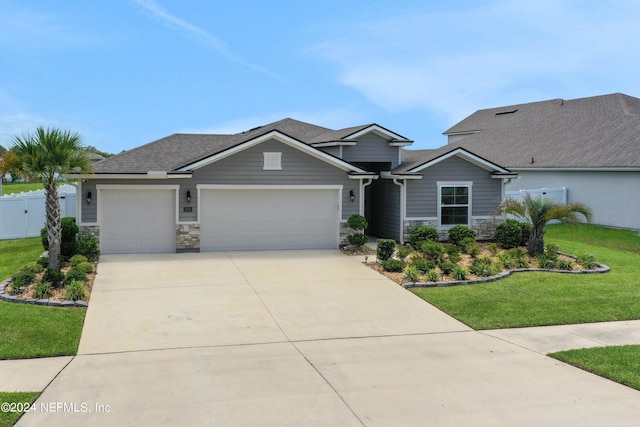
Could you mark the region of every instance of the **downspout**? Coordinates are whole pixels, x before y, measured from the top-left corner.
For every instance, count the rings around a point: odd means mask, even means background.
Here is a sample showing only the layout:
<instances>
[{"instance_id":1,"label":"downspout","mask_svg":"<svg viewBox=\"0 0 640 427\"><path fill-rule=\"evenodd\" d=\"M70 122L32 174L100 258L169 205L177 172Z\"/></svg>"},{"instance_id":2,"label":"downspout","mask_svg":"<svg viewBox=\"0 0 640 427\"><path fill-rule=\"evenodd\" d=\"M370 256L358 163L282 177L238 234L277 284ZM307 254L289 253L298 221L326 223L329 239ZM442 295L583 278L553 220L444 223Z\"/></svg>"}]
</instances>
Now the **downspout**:
<instances>
[{"instance_id":1,"label":"downspout","mask_svg":"<svg viewBox=\"0 0 640 427\"><path fill-rule=\"evenodd\" d=\"M402 179L402 183L398 182L398 178L393 178L393 183L401 187L400 192L400 235L399 233L400 239L400 244L404 244L404 228L405 210L406 188L406 183L404 179Z\"/></svg>"},{"instance_id":2,"label":"downspout","mask_svg":"<svg viewBox=\"0 0 640 427\"><path fill-rule=\"evenodd\" d=\"M359 214L363 216L365 215L364 209L365 199L365 187L366 187L372 184L373 180L374 179L368 179L366 183L365 183L363 178L361 181L360 179L360 187L359 191L360 191L359 213Z\"/></svg>"}]
</instances>

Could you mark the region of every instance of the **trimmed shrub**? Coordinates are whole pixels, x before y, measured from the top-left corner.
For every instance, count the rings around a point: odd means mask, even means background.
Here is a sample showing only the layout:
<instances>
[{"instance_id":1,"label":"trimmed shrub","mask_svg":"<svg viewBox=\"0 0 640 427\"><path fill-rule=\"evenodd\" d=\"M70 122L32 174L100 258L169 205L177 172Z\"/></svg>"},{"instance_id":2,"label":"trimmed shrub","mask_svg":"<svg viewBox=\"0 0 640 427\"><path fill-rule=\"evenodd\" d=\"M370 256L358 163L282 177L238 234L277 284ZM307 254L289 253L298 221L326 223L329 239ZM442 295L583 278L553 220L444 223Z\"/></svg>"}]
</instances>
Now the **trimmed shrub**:
<instances>
[{"instance_id":1,"label":"trimmed shrub","mask_svg":"<svg viewBox=\"0 0 640 427\"><path fill-rule=\"evenodd\" d=\"M443 261L444 256L445 252L444 247L439 243L431 240L427 240L420 243L418 248L420 252L424 253L428 258L432 260L437 264Z\"/></svg>"},{"instance_id":2,"label":"trimmed shrub","mask_svg":"<svg viewBox=\"0 0 640 427\"><path fill-rule=\"evenodd\" d=\"M13 289L17 291L21 287L30 285L35 279L36 275L34 272L30 271L21 270L13 275L11 282Z\"/></svg>"},{"instance_id":3,"label":"trimmed shrub","mask_svg":"<svg viewBox=\"0 0 640 427\"><path fill-rule=\"evenodd\" d=\"M92 264L88 262L83 262L74 267L82 271L87 274L92 273L94 270L94 268Z\"/></svg>"},{"instance_id":4,"label":"trimmed shrub","mask_svg":"<svg viewBox=\"0 0 640 427\"><path fill-rule=\"evenodd\" d=\"M443 263L438 266L444 275L450 275L457 264L449 263Z\"/></svg>"},{"instance_id":5,"label":"trimmed shrub","mask_svg":"<svg viewBox=\"0 0 640 427\"><path fill-rule=\"evenodd\" d=\"M377 239L377 250L376 252L378 261L385 261L389 259L394 255L396 247L396 242L392 239Z\"/></svg>"},{"instance_id":6,"label":"trimmed shrub","mask_svg":"<svg viewBox=\"0 0 640 427\"><path fill-rule=\"evenodd\" d=\"M461 259L460 252L460 248L457 246L452 246L447 246L445 250L447 254L448 261L452 263L458 263Z\"/></svg>"},{"instance_id":7,"label":"trimmed shrub","mask_svg":"<svg viewBox=\"0 0 640 427\"><path fill-rule=\"evenodd\" d=\"M419 281L420 273L417 268L412 265L410 265L405 268L404 273L407 280L411 282L415 282Z\"/></svg>"},{"instance_id":8,"label":"trimmed shrub","mask_svg":"<svg viewBox=\"0 0 640 427\"><path fill-rule=\"evenodd\" d=\"M522 235L522 228L520 223L513 219L507 219L496 227L495 238L499 246L504 249L511 249L522 245L523 236Z\"/></svg>"},{"instance_id":9,"label":"trimmed shrub","mask_svg":"<svg viewBox=\"0 0 640 427\"><path fill-rule=\"evenodd\" d=\"M60 286L63 282L65 278L64 274L59 270L55 270L45 269L43 276L42 281L50 283L52 287L56 288Z\"/></svg>"},{"instance_id":10,"label":"trimmed shrub","mask_svg":"<svg viewBox=\"0 0 640 427\"><path fill-rule=\"evenodd\" d=\"M76 245L77 243L76 253L83 255L89 260L93 261L97 259L99 254L99 243L97 238L89 234L79 233L76 237Z\"/></svg>"},{"instance_id":11,"label":"trimmed shrub","mask_svg":"<svg viewBox=\"0 0 640 427\"><path fill-rule=\"evenodd\" d=\"M499 251L498 245L495 243L491 243L487 245L487 249L488 249L492 256L497 256Z\"/></svg>"},{"instance_id":12,"label":"trimmed shrub","mask_svg":"<svg viewBox=\"0 0 640 427\"><path fill-rule=\"evenodd\" d=\"M530 265L527 257L527 253L524 249L520 247L516 247L505 252L511 260L511 266L506 268L528 268Z\"/></svg>"},{"instance_id":13,"label":"trimmed shrub","mask_svg":"<svg viewBox=\"0 0 640 427\"><path fill-rule=\"evenodd\" d=\"M44 267L39 264L36 262L31 262L26 264L19 270L22 271L28 271L33 273L36 274L40 273L44 271Z\"/></svg>"},{"instance_id":14,"label":"trimmed shrub","mask_svg":"<svg viewBox=\"0 0 640 427\"><path fill-rule=\"evenodd\" d=\"M47 299L51 297L53 293L53 289L51 283L47 282L42 282L42 281L37 283L34 287L34 298L39 299Z\"/></svg>"},{"instance_id":15,"label":"trimmed shrub","mask_svg":"<svg viewBox=\"0 0 640 427\"><path fill-rule=\"evenodd\" d=\"M77 255L73 255L69 260L70 265L73 267L74 267L80 264L80 263L87 262L88 260L86 256L79 254L75 254Z\"/></svg>"},{"instance_id":16,"label":"trimmed shrub","mask_svg":"<svg viewBox=\"0 0 640 427\"><path fill-rule=\"evenodd\" d=\"M576 262L587 269L593 269L596 265L595 256L592 254L579 253L576 258Z\"/></svg>"},{"instance_id":17,"label":"trimmed shrub","mask_svg":"<svg viewBox=\"0 0 640 427\"><path fill-rule=\"evenodd\" d=\"M74 268L69 269L66 275L64 280L64 284L67 285L72 282L72 281L77 280L81 281L85 283L89 280L86 273L77 267L72 267Z\"/></svg>"},{"instance_id":18,"label":"trimmed shrub","mask_svg":"<svg viewBox=\"0 0 640 427\"><path fill-rule=\"evenodd\" d=\"M565 259L562 259L558 260L557 265L558 269L563 270L573 270L574 268L574 264L572 260Z\"/></svg>"},{"instance_id":19,"label":"trimmed shrub","mask_svg":"<svg viewBox=\"0 0 640 427\"><path fill-rule=\"evenodd\" d=\"M384 271L391 272L402 272L405 266L405 262L397 259L391 258L382 262L382 267Z\"/></svg>"},{"instance_id":20,"label":"trimmed shrub","mask_svg":"<svg viewBox=\"0 0 640 427\"><path fill-rule=\"evenodd\" d=\"M73 256L76 252L77 247L76 244L76 236L79 230L74 217L65 217L61 219L61 243L60 247L61 251L61 257L66 258ZM48 250L49 243L46 224L41 230L41 239L44 250Z\"/></svg>"},{"instance_id":21,"label":"trimmed shrub","mask_svg":"<svg viewBox=\"0 0 640 427\"><path fill-rule=\"evenodd\" d=\"M457 225L448 230L449 242L457 246L466 238L471 238L475 240L476 232L467 226L461 225Z\"/></svg>"},{"instance_id":22,"label":"trimmed shrub","mask_svg":"<svg viewBox=\"0 0 640 427\"><path fill-rule=\"evenodd\" d=\"M475 258L480 252L480 249L478 243L472 238L464 238L460 243L461 246L464 253L466 253Z\"/></svg>"},{"instance_id":23,"label":"trimmed shrub","mask_svg":"<svg viewBox=\"0 0 640 427\"><path fill-rule=\"evenodd\" d=\"M363 231L368 227L368 223L365 217L361 215L357 214L353 214L348 218L347 222L347 226L353 230L358 231Z\"/></svg>"},{"instance_id":24,"label":"trimmed shrub","mask_svg":"<svg viewBox=\"0 0 640 427\"><path fill-rule=\"evenodd\" d=\"M490 258L484 257L473 259L473 261L469 269L469 273L484 277L488 277L496 274L499 272L499 268Z\"/></svg>"},{"instance_id":25,"label":"trimmed shrub","mask_svg":"<svg viewBox=\"0 0 640 427\"><path fill-rule=\"evenodd\" d=\"M427 277L428 281L435 282L439 281L440 277L438 270L434 269L432 269L427 272Z\"/></svg>"},{"instance_id":26,"label":"trimmed shrub","mask_svg":"<svg viewBox=\"0 0 640 427\"><path fill-rule=\"evenodd\" d=\"M35 261L44 268L47 268L49 264L49 257L47 256L43 256L37 259L39 260Z\"/></svg>"},{"instance_id":27,"label":"trimmed shrub","mask_svg":"<svg viewBox=\"0 0 640 427\"><path fill-rule=\"evenodd\" d=\"M364 245L368 242L368 236L364 234L356 232L351 234L347 236L347 240L349 244L358 248Z\"/></svg>"},{"instance_id":28,"label":"trimmed shrub","mask_svg":"<svg viewBox=\"0 0 640 427\"><path fill-rule=\"evenodd\" d=\"M559 251L559 245L552 243L548 243L546 247L546 250L550 253L557 254Z\"/></svg>"},{"instance_id":29,"label":"trimmed shrub","mask_svg":"<svg viewBox=\"0 0 640 427\"><path fill-rule=\"evenodd\" d=\"M520 241L520 246L527 246L531 231L530 232L530 227L528 224L524 223L519 223L521 228L522 236L521 243Z\"/></svg>"},{"instance_id":30,"label":"trimmed shrub","mask_svg":"<svg viewBox=\"0 0 640 427\"><path fill-rule=\"evenodd\" d=\"M466 280L469 274L467 269L461 266L456 264L453 268L451 275L454 279L459 280Z\"/></svg>"},{"instance_id":31,"label":"trimmed shrub","mask_svg":"<svg viewBox=\"0 0 640 427\"><path fill-rule=\"evenodd\" d=\"M541 268L554 268L556 264L556 260L558 256L554 254L552 255L548 252L540 252L536 257L536 261L538 261L538 266Z\"/></svg>"},{"instance_id":32,"label":"trimmed shrub","mask_svg":"<svg viewBox=\"0 0 640 427\"><path fill-rule=\"evenodd\" d=\"M437 230L433 227L425 225L415 227L410 230L410 241L411 245L414 249L418 249L418 243L424 241L429 240L437 242L439 238Z\"/></svg>"},{"instance_id":33,"label":"trimmed shrub","mask_svg":"<svg viewBox=\"0 0 640 427\"><path fill-rule=\"evenodd\" d=\"M396 249L398 258L403 260L412 252L413 252L412 248L408 246L398 246Z\"/></svg>"},{"instance_id":34,"label":"trimmed shrub","mask_svg":"<svg viewBox=\"0 0 640 427\"><path fill-rule=\"evenodd\" d=\"M84 282L79 280L73 280L65 286L65 299L75 301L81 300L85 300L86 296L86 286Z\"/></svg>"},{"instance_id":35,"label":"trimmed shrub","mask_svg":"<svg viewBox=\"0 0 640 427\"><path fill-rule=\"evenodd\" d=\"M436 265L434 261L430 260L427 260L421 257L414 257L411 261L411 265L418 269L422 274L426 274L429 270L434 269Z\"/></svg>"}]
</instances>

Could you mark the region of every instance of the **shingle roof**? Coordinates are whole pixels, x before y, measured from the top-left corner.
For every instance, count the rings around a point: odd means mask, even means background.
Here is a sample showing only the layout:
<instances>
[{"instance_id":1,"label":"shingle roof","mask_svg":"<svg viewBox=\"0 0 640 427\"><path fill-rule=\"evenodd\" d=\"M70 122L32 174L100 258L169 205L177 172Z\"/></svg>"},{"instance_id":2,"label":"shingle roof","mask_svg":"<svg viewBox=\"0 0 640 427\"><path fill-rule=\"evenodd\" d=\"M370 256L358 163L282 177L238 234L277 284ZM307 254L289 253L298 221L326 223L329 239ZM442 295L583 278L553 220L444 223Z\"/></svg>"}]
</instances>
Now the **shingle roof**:
<instances>
[{"instance_id":1,"label":"shingle roof","mask_svg":"<svg viewBox=\"0 0 640 427\"><path fill-rule=\"evenodd\" d=\"M493 162L509 168L587 168L610 167L640 167L640 99L617 93L608 95L570 100L559 99L481 110L477 111L448 130L443 134L451 135L475 132L454 143L447 144L449 148L461 146Z\"/></svg>"},{"instance_id":2,"label":"shingle roof","mask_svg":"<svg viewBox=\"0 0 640 427\"><path fill-rule=\"evenodd\" d=\"M244 132L236 134L174 134L122 153L95 164L93 173L146 173L150 171L174 171L184 166L195 162L275 130L308 144L320 135L332 133L337 131L288 118L282 120Z\"/></svg>"}]
</instances>

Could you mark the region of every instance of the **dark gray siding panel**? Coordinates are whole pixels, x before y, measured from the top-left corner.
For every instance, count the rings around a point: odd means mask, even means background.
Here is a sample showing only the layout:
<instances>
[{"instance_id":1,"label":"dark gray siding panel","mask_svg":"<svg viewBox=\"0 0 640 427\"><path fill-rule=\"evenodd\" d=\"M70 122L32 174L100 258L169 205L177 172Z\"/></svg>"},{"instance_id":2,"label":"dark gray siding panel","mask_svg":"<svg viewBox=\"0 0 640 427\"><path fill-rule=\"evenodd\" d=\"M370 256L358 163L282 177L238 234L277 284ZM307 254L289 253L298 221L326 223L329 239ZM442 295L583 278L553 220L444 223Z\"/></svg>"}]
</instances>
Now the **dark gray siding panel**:
<instances>
[{"instance_id":1,"label":"dark gray siding panel","mask_svg":"<svg viewBox=\"0 0 640 427\"><path fill-rule=\"evenodd\" d=\"M344 146L342 158L346 161L351 162L391 162L393 168L398 165L399 153L400 147L393 147L389 146L389 141L375 134L370 133L359 138L356 145L352 146Z\"/></svg>"},{"instance_id":2,"label":"dark gray siding panel","mask_svg":"<svg viewBox=\"0 0 640 427\"><path fill-rule=\"evenodd\" d=\"M384 179L378 179L372 184L371 197L371 234L380 237L400 240L400 187L390 180Z\"/></svg>"},{"instance_id":3,"label":"dark gray siding panel","mask_svg":"<svg viewBox=\"0 0 640 427\"><path fill-rule=\"evenodd\" d=\"M250 148L195 171L192 180L193 185L199 184L248 185L343 185L342 195L343 219L347 219L350 215L358 213L359 181L350 179L346 172L296 149L280 142L271 140ZM282 170L263 170L263 152L282 152L281 158ZM352 203L348 196L351 189L356 196L356 202Z\"/></svg>"},{"instance_id":4,"label":"dark gray siding panel","mask_svg":"<svg viewBox=\"0 0 640 427\"><path fill-rule=\"evenodd\" d=\"M323 147L319 148L320 150L329 154L335 157L341 158L340 155L340 147L338 146L334 146L330 147Z\"/></svg>"},{"instance_id":5,"label":"dark gray siding panel","mask_svg":"<svg viewBox=\"0 0 640 427\"><path fill-rule=\"evenodd\" d=\"M347 219L350 215L358 213L359 181L349 179L347 173L327 163L280 142L271 140L250 148L194 171L191 179L153 180L91 180L83 184L83 193L90 191L97 195L95 184L143 185L179 185L179 221L184 222L197 222L198 195L196 185L201 184L244 185L342 185L342 203L343 219ZM263 152L281 152L282 170L263 170ZM100 201L94 196L95 202L90 205L83 205L82 218L83 223L92 223L97 221L97 209ZM357 201L352 203L349 196L350 189L354 192ZM186 203L186 190L191 191L191 203ZM184 207L192 207L192 212L188 213L184 212Z\"/></svg>"},{"instance_id":6,"label":"dark gray siding panel","mask_svg":"<svg viewBox=\"0 0 640 427\"><path fill-rule=\"evenodd\" d=\"M454 156L422 171L424 175L422 179L409 181L407 187L407 217L437 217L437 181L473 181L472 202L473 216L492 216L501 198L501 180L491 178L491 173L457 156Z\"/></svg>"}]
</instances>

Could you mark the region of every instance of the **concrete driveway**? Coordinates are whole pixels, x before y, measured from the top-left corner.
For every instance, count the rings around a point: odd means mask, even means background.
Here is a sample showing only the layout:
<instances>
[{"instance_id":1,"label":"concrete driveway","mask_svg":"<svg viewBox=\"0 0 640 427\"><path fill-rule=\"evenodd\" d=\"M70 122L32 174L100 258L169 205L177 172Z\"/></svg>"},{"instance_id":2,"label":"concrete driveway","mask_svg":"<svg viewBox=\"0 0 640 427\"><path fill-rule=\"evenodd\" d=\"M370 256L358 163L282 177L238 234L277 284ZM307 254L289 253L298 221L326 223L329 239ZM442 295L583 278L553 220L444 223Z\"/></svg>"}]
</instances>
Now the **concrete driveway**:
<instances>
[{"instance_id":1,"label":"concrete driveway","mask_svg":"<svg viewBox=\"0 0 640 427\"><path fill-rule=\"evenodd\" d=\"M432 425L437 426L520 425L636 425L640 415L640 393L491 336L469 329L350 257L335 251L283 251L121 256L102 256L77 356L45 390L32 411L22 418L18 425L77 426L92 425L347 426Z\"/></svg>"}]
</instances>

